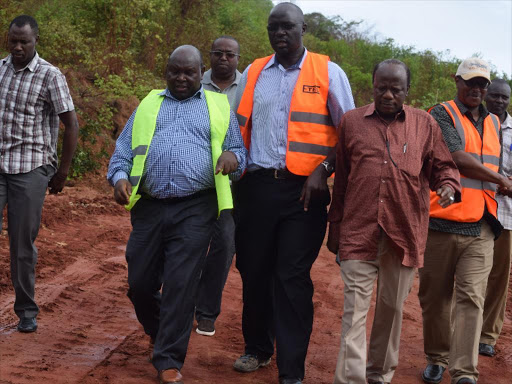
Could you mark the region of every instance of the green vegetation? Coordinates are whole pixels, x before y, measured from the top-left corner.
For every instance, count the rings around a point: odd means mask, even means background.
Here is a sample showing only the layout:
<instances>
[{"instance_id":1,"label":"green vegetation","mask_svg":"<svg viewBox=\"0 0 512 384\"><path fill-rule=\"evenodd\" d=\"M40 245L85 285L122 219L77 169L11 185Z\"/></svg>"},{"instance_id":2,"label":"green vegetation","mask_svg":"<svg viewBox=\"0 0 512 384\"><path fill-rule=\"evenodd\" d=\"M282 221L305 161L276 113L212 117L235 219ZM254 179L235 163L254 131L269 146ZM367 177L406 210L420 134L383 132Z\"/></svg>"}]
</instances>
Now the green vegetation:
<instances>
[{"instance_id":1,"label":"green vegetation","mask_svg":"<svg viewBox=\"0 0 512 384\"><path fill-rule=\"evenodd\" d=\"M39 55L61 69L66 75L81 124L79 145L73 164L72 177L79 177L89 171L97 169L107 160L115 138L123 124L115 121L123 105L129 104L130 112L139 100L151 89L166 87L162 77L167 56L176 47L182 44L191 44L201 49L208 68L210 43L219 35L232 35L240 41L242 55L238 69L243 69L255 59L272 53L266 33L266 21L273 2L269 0L133 0L129 2L122 0L0 0L0 31L6 35L10 21L19 14L29 14L36 18L40 26ZM357 106L370 103L372 95L372 72L375 64L384 59L397 58L405 62L411 69L412 77L408 103L421 108L426 108L454 96L455 88L451 75L456 72L458 61L444 58L442 53L428 51L418 52L412 47L400 47L392 39L379 43L359 29L360 21L345 21L338 17L328 18L317 12L305 16L310 30L305 37L305 44L310 50L328 55L345 70L349 78ZM5 57L8 53L2 44L0 56Z\"/></svg>"}]
</instances>

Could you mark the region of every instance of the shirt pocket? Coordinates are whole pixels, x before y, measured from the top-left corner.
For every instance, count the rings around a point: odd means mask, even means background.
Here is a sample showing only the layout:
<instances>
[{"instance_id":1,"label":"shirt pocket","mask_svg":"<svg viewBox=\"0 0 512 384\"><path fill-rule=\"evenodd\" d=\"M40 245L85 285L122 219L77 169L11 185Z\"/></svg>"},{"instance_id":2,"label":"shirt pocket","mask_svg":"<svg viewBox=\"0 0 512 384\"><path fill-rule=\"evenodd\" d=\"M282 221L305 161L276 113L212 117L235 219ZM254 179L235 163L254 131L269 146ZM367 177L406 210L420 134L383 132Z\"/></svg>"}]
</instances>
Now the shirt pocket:
<instances>
[{"instance_id":1,"label":"shirt pocket","mask_svg":"<svg viewBox=\"0 0 512 384\"><path fill-rule=\"evenodd\" d=\"M401 172L406 174L410 176L416 177L420 174L423 165L422 160L422 155L419 149L414 147L415 146L405 143L401 144L391 144L389 148L393 165Z\"/></svg>"}]
</instances>

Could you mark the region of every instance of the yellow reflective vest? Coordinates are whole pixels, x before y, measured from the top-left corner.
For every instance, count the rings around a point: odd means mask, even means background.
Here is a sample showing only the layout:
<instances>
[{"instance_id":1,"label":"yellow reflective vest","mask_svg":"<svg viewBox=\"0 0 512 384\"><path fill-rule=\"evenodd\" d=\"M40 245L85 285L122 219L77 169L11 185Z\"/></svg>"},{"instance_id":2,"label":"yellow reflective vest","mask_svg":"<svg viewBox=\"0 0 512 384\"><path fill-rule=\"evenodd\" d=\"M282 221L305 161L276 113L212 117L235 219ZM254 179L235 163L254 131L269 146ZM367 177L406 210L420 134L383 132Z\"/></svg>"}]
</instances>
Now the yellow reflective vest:
<instances>
[{"instance_id":1,"label":"yellow reflective vest","mask_svg":"<svg viewBox=\"0 0 512 384\"><path fill-rule=\"evenodd\" d=\"M131 210L141 196L138 192L148 151L155 131L157 117L163 100L165 96L161 94L164 90L152 90L142 101L137 110L134 120L132 131L132 153L133 163L129 178L132 188L132 192L129 202L125 207L127 210ZM222 145L228 129L230 120L230 106L226 95L204 90L204 92L209 113L211 138L212 158L212 172L215 172L215 167L219 157L222 153ZM214 175L218 204L218 213L225 209L229 209L233 208L232 196L228 176L221 173Z\"/></svg>"}]
</instances>

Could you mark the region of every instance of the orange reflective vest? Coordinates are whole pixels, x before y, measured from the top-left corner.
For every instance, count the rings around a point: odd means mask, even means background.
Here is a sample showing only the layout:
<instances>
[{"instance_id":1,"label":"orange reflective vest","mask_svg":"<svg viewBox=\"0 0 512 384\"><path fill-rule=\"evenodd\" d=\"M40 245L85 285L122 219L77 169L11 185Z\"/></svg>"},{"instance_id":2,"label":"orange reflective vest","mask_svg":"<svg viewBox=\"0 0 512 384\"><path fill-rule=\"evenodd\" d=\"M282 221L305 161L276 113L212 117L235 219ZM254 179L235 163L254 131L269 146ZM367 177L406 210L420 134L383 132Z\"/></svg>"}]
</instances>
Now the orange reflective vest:
<instances>
[{"instance_id":1,"label":"orange reflective vest","mask_svg":"<svg viewBox=\"0 0 512 384\"><path fill-rule=\"evenodd\" d=\"M477 222L483 217L485 205L490 213L496 217L497 213L497 203L495 199L496 184L466 177L461 173L462 201L443 209L437 202L439 198L433 191L430 195L430 217L439 218L459 222ZM483 143L481 136L468 118L462 114L453 100L441 104L449 114L460 137L465 146L464 151L476 158L486 167L498 173L500 153L501 148L499 138L500 125L498 117L490 113L485 119L483 125Z\"/></svg>"},{"instance_id":2,"label":"orange reflective vest","mask_svg":"<svg viewBox=\"0 0 512 384\"><path fill-rule=\"evenodd\" d=\"M288 120L288 139L286 157L286 166L291 173L308 177L312 172L325 158L332 148L336 145L338 138L327 107L328 91L329 87L328 66L329 57L308 51L298 77L291 100L290 113ZM248 72L247 81L237 112L237 116L246 148L250 150L251 128L251 118L253 106L253 98L255 86L261 72L273 55L258 59L253 62Z\"/></svg>"}]
</instances>

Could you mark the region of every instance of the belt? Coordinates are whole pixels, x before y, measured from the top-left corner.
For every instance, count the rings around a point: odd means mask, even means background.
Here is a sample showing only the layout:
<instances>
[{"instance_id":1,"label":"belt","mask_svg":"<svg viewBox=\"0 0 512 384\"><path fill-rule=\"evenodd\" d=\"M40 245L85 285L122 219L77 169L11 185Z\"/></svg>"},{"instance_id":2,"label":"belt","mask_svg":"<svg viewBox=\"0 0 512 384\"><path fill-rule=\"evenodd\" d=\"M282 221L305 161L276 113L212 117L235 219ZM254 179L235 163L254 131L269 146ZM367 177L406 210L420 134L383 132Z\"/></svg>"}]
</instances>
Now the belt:
<instances>
[{"instance_id":1,"label":"belt","mask_svg":"<svg viewBox=\"0 0 512 384\"><path fill-rule=\"evenodd\" d=\"M307 180L307 176L296 175L292 173L287 169L268 169L264 168L253 171L248 172L248 174L256 175L266 177L270 177L274 179L298 180L303 181Z\"/></svg>"},{"instance_id":2,"label":"belt","mask_svg":"<svg viewBox=\"0 0 512 384\"><path fill-rule=\"evenodd\" d=\"M157 198L153 197L148 194L144 192L141 193L141 199L147 200L156 201L167 204L172 204L190 200L203 196L215 193L215 189L206 189L197 192L190 195L179 197Z\"/></svg>"}]
</instances>

